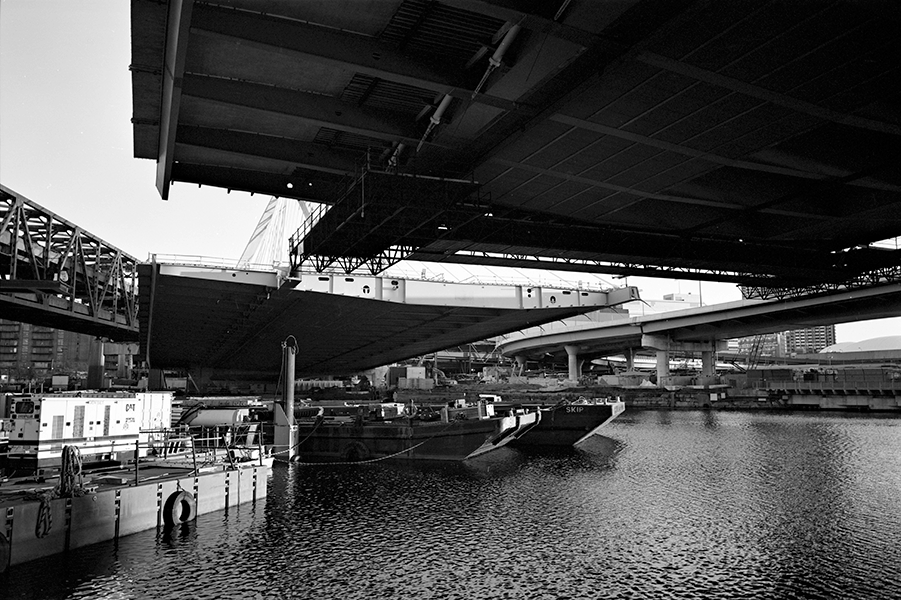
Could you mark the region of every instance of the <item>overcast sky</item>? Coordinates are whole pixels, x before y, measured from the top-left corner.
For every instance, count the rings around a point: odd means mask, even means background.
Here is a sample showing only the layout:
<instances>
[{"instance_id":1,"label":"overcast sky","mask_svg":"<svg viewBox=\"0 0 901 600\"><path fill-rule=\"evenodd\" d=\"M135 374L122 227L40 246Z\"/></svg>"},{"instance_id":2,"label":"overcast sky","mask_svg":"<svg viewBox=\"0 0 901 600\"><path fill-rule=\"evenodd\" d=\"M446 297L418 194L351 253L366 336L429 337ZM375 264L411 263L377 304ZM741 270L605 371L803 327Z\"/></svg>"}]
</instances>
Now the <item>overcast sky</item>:
<instances>
[{"instance_id":1,"label":"overcast sky","mask_svg":"<svg viewBox=\"0 0 901 600\"><path fill-rule=\"evenodd\" d=\"M144 261L150 253L231 258L239 257L268 201L268 197L180 183L172 185L169 202L161 200L155 186L155 161L133 158L130 64L129 0L0 0L0 183ZM736 300L741 297L734 285L629 277L629 283L640 287L645 298L658 299L667 293L700 294L705 304ZM874 337L901 334L901 318L837 326L839 342L858 341ZM567 280L622 285L623 280L608 276L565 274ZM431 277L451 268L436 266L429 269ZM459 277L461 270L455 267L448 277ZM513 276L516 280L528 274L524 271Z\"/></svg>"}]
</instances>

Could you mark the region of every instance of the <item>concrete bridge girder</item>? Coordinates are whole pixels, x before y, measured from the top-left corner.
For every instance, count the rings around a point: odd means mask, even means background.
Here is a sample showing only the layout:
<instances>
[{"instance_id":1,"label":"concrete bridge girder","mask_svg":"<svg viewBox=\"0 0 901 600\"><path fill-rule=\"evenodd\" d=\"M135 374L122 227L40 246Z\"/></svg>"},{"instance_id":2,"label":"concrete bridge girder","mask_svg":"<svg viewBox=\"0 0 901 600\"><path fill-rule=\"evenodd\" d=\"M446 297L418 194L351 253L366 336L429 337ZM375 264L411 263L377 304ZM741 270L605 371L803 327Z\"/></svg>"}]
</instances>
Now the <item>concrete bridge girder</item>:
<instances>
[{"instance_id":1,"label":"concrete bridge girder","mask_svg":"<svg viewBox=\"0 0 901 600\"><path fill-rule=\"evenodd\" d=\"M606 291L571 289L542 286L468 284L367 275L281 271L155 261L140 265L141 283L153 297L142 333L142 351L154 366L214 369L219 373L252 374L277 371L281 362L274 351L289 332L301 341L303 350L298 357L299 374L343 374L522 329L529 325L538 326L634 299L638 295L635 287Z\"/></svg>"},{"instance_id":2,"label":"concrete bridge girder","mask_svg":"<svg viewBox=\"0 0 901 600\"><path fill-rule=\"evenodd\" d=\"M715 340L695 342L678 341L666 336L647 334L643 334L641 340L641 346L657 350L672 351L697 352L708 352L725 351L728 347L727 340Z\"/></svg>"}]
</instances>

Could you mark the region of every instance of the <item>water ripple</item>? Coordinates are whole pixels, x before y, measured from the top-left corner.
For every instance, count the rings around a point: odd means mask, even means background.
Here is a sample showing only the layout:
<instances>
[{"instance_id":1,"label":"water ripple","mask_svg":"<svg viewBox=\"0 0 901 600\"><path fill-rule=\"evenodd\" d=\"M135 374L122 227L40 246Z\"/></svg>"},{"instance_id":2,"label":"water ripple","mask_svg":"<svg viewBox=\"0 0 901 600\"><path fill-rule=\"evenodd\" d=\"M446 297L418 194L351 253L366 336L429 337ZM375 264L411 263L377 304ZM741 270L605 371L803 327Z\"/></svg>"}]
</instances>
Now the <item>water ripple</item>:
<instances>
[{"instance_id":1,"label":"water ripple","mask_svg":"<svg viewBox=\"0 0 901 600\"><path fill-rule=\"evenodd\" d=\"M504 449L463 465L280 466L275 469L267 500L210 515L171 531L151 531L14 568L0 579L0 598L140 598L345 599L413 598L548 599L819 598L876 599L901 597L901 560L896 541L901 535L901 422L896 418L809 414L679 412L627 412L581 448L550 452L521 452Z\"/></svg>"}]
</instances>

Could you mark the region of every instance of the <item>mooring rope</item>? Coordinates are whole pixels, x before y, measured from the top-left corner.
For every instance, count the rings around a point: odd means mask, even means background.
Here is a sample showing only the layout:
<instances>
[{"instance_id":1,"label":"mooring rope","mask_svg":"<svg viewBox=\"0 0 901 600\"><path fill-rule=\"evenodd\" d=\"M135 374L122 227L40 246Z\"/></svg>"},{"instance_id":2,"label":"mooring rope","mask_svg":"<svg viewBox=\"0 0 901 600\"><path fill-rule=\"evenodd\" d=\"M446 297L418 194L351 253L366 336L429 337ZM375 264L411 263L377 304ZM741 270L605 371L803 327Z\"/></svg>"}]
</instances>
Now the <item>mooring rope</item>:
<instances>
[{"instance_id":1,"label":"mooring rope","mask_svg":"<svg viewBox=\"0 0 901 600\"><path fill-rule=\"evenodd\" d=\"M455 420L449 422L447 426L436 432L424 440L410 447L386 456L363 460L355 461L305 462L307 461L290 461L294 464L306 466L345 466L366 464L370 464L397 457L405 453L410 452L430 441L439 435L444 433L460 422ZM306 437L300 442L294 445L295 449L312 436L316 429L324 420L323 418ZM290 451L286 449L272 454L283 454Z\"/></svg>"},{"instance_id":2,"label":"mooring rope","mask_svg":"<svg viewBox=\"0 0 901 600\"><path fill-rule=\"evenodd\" d=\"M307 436L302 440L296 443L291 448L271 453L274 455L285 454L297 450L301 444L307 441L324 421L324 417L319 416L313 428Z\"/></svg>"},{"instance_id":3,"label":"mooring rope","mask_svg":"<svg viewBox=\"0 0 901 600\"><path fill-rule=\"evenodd\" d=\"M77 447L68 445L63 447L60 477L56 490L58 497L72 497L82 490L82 465L83 463L80 451Z\"/></svg>"},{"instance_id":4,"label":"mooring rope","mask_svg":"<svg viewBox=\"0 0 901 600\"><path fill-rule=\"evenodd\" d=\"M40 538L46 537L49 534L52 527L52 507L51 502L54 497L54 491L48 491L39 495L40 505L38 510L35 528L35 537Z\"/></svg>"},{"instance_id":5,"label":"mooring rope","mask_svg":"<svg viewBox=\"0 0 901 600\"><path fill-rule=\"evenodd\" d=\"M322 462L311 462L291 461L295 464L306 466L343 466L369 464L392 458L413 450L424 444L432 438L429 438L413 446L390 455L376 458L359 461Z\"/></svg>"},{"instance_id":6,"label":"mooring rope","mask_svg":"<svg viewBox=\"0 0 901 600\"><path fill-rule=\"evenodd\" d=\"M61 469L57 485L52 489L38 495L37 498L40 502L35 525L35 536L39 538L47 537L52 529L52 501L57 498L70 498L84 495L82 484L82 458L78 447L68 445L63 448L61 460Z\"/></svg>"}]
</instances>

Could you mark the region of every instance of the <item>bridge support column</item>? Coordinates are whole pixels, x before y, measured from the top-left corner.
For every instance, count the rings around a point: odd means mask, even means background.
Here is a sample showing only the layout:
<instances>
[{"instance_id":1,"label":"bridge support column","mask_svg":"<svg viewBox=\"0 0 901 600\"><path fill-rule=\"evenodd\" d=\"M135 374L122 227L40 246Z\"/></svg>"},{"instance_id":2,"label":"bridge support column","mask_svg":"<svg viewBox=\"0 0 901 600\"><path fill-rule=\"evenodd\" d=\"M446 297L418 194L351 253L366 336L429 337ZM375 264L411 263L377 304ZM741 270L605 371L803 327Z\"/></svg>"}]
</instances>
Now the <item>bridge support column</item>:
<instances>
[{"instance_id":1,"label":"bridge support column","mask_svg":"<svg viewBox=\"0 0 901 600\"><path fill-rule=\"evenodd\" d=\"M713 351L702 351L701 354L702 365L701 376L711 376L715 374L713 355Z\"/></svg>"},{"instance_id":2,"label":"bridge support column","mask_svg":"<svg viewBox=\"0 0 901 600\"><path fill-rule=\"evenodd\" d=\"M523 355L515 355L515 359L517 366L518 373L516 374L519 376L523 376L526 366L527 362L527 358Z\"/></svg>"},{"instance_id":3,"label":"bridge support column","mask_svg":"<svg viewBox=\"0 0 901 600\"><path fill-rule=\"evenodd\" d=\"M565 349L567 353L568 361L568 379L571 381L578 381L580 374L580 362L578 358L578 346L566 345Z\"/></svg>"},{"instance_id":4,"label":"bridge support column","mask_svg":"<svg viewBox=\"0 0 901 600\"><path fill-rule=\"evenodd\" d=\"M283 343L283 354L285 359L286 371L283 393L284 405L276 403L274 407L275 417L275 431L276 459L280 460L289 461L296 455L296 427L294 415L295 360L297 349L296 342L292 336Z\"/></svg>"},{"instance_id":5,"label":"bridge support column","mask_svg":"<svg viewBox=\"0 0 901 600\"><path fill-rule=\"evenodd\" d=\"M117 364L116 377L122 379L130 378L132 370L132 355L128 353L128 348L126 344L117 344Z\"/></svg>"},{"instance_id":6,"label":"bridge support column","mask_svg":"<svg viewBox=\"0 0 901 600\"><path fill-rule=\"evenodd\" d=\"M634 348L630 348L624 353L626 364L626 369L628 373L634 370Z\"/></svg>"},{"instance_id":7,"label":"bridge support column","mask_svg":"<svg viewBox=\"0 0 901 600\"><path fill-rule=\"evenodd\" d=\"M86 385L88 389L97 390L103 389L103 381L105 372L104 355L104 342L99 338L92 340L91 344L88 368L88 373Z\"/></svg>"},{"instance_id":8,"label":"bridge support column","mask_svg":"<svg viewBox=\"0 0 901 600\"><path fill-rule=\"evenodd\" d=\"M148 372L148 391L160 391L166 389L164 373L162 369L150 368Z\"/></svg>"},{"instance_id":9,"label":"bridge support column","mask_svg":"<svg viewBox=\"0 0 901 600\"><path fill-rule=\"evenodd\" d=\"M658 386L665 385L664 378L669 377L669 370L668 351L698 352L702 353L702 360L707 360L710 364L706 368L710 368L710 374L713 374L713 353L717 350L726 348L726 340L718 341L714 340L699 342L690 342L673 340L668 337L650 334L642 334L642 347L651 348L657 350L657 370Z\"/></svg>"},{"instance_id":10,"label":"bridge support column","mask_svg":"<svg viewBox=\"0 0 901 600\"><path fill-rule=\"evenodd\" d=\"M666 350L656 350L656 361L657 385L660 387L664 386L670 373L669 368L669 352Z\"/></svg>"}]
</instances>

